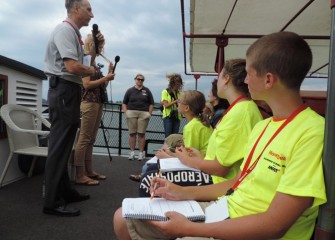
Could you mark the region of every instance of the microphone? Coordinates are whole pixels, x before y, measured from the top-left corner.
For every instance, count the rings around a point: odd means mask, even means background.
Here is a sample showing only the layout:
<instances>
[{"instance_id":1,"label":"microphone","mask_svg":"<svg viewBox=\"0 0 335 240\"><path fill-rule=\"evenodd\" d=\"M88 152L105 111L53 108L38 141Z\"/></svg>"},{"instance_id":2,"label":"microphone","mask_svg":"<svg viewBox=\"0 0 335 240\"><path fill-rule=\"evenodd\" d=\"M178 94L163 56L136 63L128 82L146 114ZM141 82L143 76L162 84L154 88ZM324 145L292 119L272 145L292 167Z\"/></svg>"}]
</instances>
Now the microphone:
<instances>
[{"instance_id":1,"label":"microphone","mask_svg":"<svg viewBox=\"0 0 335 240\"><path fill-rule=\"evenodd\" d=\"M99 42L97 37L96 36L99 32L98 26L97 24L93 24L92 27L92 34L95 46L96 55L97 54L99 54Z\"/></svg>"},{"instance_id":2,"label":"microphone","mask_svg":"<svg viewBox=\"0 0 335 240\"><path fill-rule=\"evenodd\" d=\"M104 65L99 63L97 63L98 68L100 69L104 67Z\"/></svg>"},{"instance_id":3,"label":"microphone","mask_svg":"<svg viewBox=\"0 0 335 240\"><path fill-rule=\"evenodd\" d=\"M113 68L112 73L114 73L118 62L120 61L120 56L117 55L115 58L115 63Z\"/></svg>"}]
</instances>

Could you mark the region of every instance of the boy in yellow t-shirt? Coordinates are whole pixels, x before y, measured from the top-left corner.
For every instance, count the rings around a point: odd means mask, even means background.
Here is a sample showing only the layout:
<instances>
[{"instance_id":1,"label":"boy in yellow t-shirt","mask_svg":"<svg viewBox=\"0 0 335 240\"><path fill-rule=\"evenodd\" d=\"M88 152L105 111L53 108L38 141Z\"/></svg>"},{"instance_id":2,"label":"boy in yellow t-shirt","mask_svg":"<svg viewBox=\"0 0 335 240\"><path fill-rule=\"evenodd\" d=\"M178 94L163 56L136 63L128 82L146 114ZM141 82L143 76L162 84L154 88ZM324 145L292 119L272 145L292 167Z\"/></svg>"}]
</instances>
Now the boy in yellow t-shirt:
<instances>
[{"instance_id":1,"label":"boy in yellow t-shirt","mask_svg":"<svg viewBox=\"0 0 335 240\"><path fill-rule=\"evenodd\" d=\"M201 201L212 201L227 193L228 207L230 219L209 223L196 223L188 221L183 215L173 212L166 213L170 221L162 222L128 221L122 218L122 209L117 210L114 216L114 228L117 235L120 239L169 239L179 237L187 237L187 239L196 239L186 236L201 237L197 239L290 239L309 240L312 234L320 205L326 203L326 197L322 163L322 155L324 132L324 119L309 108L304 105L300 95L300 86L312 64L312 52L306 41L296 34L291 32L278 32L260 38L248 48L246 69L248 74L245 82L248 84L252 99L265 100L273 112L273 117L260 122L254 128L250 136L245 155L240 171L236 179L208 186L192 187L181 187L160 178L152 179L152 185L158 186L155 190L156 196L174 200L193 199ZM221 71L219 81L224 80ZM210 202L203 204L203 207L208 206Z\"/></svg>"}]
</instances>

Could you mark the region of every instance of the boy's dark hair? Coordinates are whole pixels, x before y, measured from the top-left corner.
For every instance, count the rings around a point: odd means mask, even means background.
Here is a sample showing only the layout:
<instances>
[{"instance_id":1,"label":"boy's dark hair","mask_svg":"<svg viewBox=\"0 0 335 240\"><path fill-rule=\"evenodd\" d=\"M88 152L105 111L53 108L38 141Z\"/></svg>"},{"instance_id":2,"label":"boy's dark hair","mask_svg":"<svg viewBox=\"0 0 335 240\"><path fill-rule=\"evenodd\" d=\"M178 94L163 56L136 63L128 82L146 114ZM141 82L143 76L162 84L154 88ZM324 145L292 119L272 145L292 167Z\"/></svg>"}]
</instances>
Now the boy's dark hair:
<instances>
[{"instance_id":1,"label":"boy's dark hair","mask_svg":"<svg viewBox=\"0 0 335 240\"><path fill-rule=\"evenodd\" d=\"M312 53L310 47L304 39L295 33L291 32L276 32L262 37L252 44L247 51L247 59L251 58L251 67L255 69L258 76L263 75L268 72L270 72L277 75L286 86L292 89L299 90L302 83L312 64Z\"/></svg>"}]
</instances>

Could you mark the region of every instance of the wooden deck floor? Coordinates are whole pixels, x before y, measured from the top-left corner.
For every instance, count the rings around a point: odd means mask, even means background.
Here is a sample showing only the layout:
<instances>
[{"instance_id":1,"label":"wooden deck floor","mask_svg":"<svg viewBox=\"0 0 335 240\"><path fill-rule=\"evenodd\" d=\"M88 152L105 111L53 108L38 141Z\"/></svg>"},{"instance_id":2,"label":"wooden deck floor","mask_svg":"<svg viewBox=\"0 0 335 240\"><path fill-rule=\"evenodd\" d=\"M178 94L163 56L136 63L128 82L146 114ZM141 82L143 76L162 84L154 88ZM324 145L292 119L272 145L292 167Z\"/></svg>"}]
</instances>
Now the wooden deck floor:
<instances>
[{"instance_id":1,"label":"wooden deck floor","mask_svg":"<svg viewBox=\"0 0 335 240\"><path fill-rule=\"evenodd\" d=\"M94 156L94 164L98 172L107 175L108 179L101 182L99 186L75 186L81 192L90 194L91 199L83 202L70 204L71 206L78 207L81 211L81 216L68 218L45 215L42 212L43 203L42 194L42 188L43 174L24 179L8 185L0 189L0 240L42 240L46 239L51 240L69 240L78 239L83 240L112 239L116 239L113 229L113 215L115 210L121 206L122 199L126 197L138 197L138 183L128 180L129 174L140 172L143 162L131 161L124 157L114 157L110 164L108 156Z\"/></svg>"}]
</instances>

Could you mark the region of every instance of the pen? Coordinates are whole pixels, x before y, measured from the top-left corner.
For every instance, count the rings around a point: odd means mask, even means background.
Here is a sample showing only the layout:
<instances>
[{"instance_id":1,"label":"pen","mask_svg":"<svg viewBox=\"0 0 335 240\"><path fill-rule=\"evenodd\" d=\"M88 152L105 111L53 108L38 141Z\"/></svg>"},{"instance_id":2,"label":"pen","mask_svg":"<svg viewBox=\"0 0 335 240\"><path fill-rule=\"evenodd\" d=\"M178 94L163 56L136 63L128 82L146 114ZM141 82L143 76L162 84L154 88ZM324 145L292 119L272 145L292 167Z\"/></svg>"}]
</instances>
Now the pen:
<instances>
[{"instance_id":1,"label":"pen","mask_svg":"<svg viewBox=\"0 0 335 240\"><path fill-rule=\"evenodd\" d=\"M155 182L154 187L153 193L152 191L151 194L150 199L152 200L154 197L155 192L157 188L157 182ZM157 159L157 164L159 169L158 174L156 172L156 178L157 176L160 177L161 176L160 172L160 168L159 159Z\"/></svg>"},{"instance_id":2,"label":"pen","mask_svg":"<svg viewBox=\"0 0 335 240\"><path fill-rule=\"evenodd\" d=\"M157 182L155 182L154 187L153 193L152 191L151 194L150 199L152 200L154 198L154 194L157 188ZM156 174L156 176L157 176L157 175Z\"/></svg>"}]
</instances>

